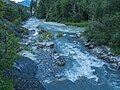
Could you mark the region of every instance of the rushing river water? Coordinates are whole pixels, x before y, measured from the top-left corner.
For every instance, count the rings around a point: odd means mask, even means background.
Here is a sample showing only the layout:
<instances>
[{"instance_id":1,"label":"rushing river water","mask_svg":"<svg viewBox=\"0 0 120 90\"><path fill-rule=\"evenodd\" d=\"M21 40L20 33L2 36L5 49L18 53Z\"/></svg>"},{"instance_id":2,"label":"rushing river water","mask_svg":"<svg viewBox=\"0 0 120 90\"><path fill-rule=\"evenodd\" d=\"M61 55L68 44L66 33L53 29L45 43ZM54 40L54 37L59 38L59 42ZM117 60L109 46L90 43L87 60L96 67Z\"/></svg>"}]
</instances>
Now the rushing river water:
<instances>
[{"instance_id":1,"label":"rushing river water","mask_svg":"<svg viewBox=\"0 0 120 90\"><path fill-rule=\"evenodd\" d=\"M32 49L32 52L23 50L22 55L28 57L37 63L38 67L38 72L36 76L43 84L46 89L49 90L120 90L120 71L114 70L108 68L108 64L99 59L94 55L90 53L83 43L83 42L79 37L79 33L83 31L84 31L85 28L69 26L65 26L64 24L60 24L51 22L44 22L43 20L39 20L35 18L30 18L28 21L27 20L23 26L23 27L27 28L30 32L34 30L34 32L29 34L28 39L23 40L23 43L28 44L28 47ZM37 47L36 43L38 43L38 39L39 37L38 33L40 29L37 28L39 25L49 32L53 33L55 37L56 34L61 32L65 34L60 38L56 39L54 43L55 43L54 53L48 49L37 49ZM65 64L66 62L65 66L55 66L54 63L56 58L57 60L57 57L62 57L59 59L64 59Z\"/></svg>"}]
</instances>

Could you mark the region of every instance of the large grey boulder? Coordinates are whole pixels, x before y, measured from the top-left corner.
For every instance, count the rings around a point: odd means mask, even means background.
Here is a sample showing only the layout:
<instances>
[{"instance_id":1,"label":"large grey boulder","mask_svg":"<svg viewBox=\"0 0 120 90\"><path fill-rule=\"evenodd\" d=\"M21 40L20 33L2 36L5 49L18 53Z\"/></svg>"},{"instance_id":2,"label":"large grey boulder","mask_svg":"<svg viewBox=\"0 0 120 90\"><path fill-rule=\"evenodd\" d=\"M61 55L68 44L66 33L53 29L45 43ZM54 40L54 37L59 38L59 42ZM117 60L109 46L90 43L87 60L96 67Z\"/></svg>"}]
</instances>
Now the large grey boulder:
<instances>
[{"instance_id":1,"label":"large grey boulder","mask_svg":"<svg viewBox=\"0 0 120 90\"><path fill-rule=\"evenodd\" d=\"M15 90L45 90L45 89L38 79L37 80L36 75L38 68L35 62L30 59L26 57L20 57L20 59L15 62L13 68L12 68L8 70L6 70L6 74L5 72L6 76L7 76L13 80L16 81L15 86L14 85Z\"/></svg>"}]
</instances>

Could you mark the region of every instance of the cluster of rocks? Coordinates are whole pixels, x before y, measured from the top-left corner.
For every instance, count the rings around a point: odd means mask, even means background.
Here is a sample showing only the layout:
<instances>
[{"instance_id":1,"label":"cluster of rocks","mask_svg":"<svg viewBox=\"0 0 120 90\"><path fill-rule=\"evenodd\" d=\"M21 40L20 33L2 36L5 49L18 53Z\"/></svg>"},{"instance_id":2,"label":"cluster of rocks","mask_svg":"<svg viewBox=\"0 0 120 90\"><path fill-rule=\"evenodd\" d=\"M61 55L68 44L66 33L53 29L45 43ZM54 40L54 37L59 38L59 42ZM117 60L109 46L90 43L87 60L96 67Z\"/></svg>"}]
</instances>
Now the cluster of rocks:
<instances>
[{"instance_id":1,"label":"cluster of rocks","mask_svg":"<svg viewBox=\"0 0 120 90\"><path fill-rule=\"evenodd\" d=\"M58 66L65 66L66 62L65 63L65 58L58 53L55 53L53 56L55 60L55 65Z\"/></svg>"},{"instance_id":2,"label":"cluster of rocks","mask_svg":"<svg viewBox=\"0 0 120 90\"><path fill-rule=\"evenodd\" d=\"M54 48L54 42L49 42L43 41L45 42L39 42L37 48L40 49L38 48L50 47L51 49Z\"/></svg>"},{"instance_id":3,"label":"cluster of rocks","mask_svg":"<svg viewBox=\"0 0 120 90\"><path fill-rule=\"evenodd\" d=\"M115 68L118 69L120 68L120 55L116 55L111 52L110 47L103 45L99 46L94 43L92 43L88 40L87 40L83 37L80 38L84 41L85 46L94 54L98 56L97 57L101 59L106 61L112 65L114 65Z\"/></svg>"}]
</instances>

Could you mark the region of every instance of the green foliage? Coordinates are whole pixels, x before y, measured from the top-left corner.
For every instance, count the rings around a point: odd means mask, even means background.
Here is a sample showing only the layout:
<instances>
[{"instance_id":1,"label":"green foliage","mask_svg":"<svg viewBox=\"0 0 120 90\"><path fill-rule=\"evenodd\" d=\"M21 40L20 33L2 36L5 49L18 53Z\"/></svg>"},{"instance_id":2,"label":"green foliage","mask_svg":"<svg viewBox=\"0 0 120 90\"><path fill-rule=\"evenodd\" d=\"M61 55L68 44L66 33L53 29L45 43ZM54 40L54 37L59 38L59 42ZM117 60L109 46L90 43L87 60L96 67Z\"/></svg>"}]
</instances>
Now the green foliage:
<instances>
[{"instance_id":1,"label":"green foliage","mask_svg":"<svg viewBox=\"0 0 120 90\"><path fill-rule=\"evenodd\" d=\"M6 30L2 29L1 31L0 29L0 53L1 51L0 56L0 70L2 70L6 68L9 68L11 65L12 67L12 65L14 61L17 57L18 55L17 56L17 51L19 48L18 40L15 35Z\"/></svg>"},{"instance_id":2,"label":"green foliage","mask_svg":"<svg viewBox=\"0 0 120 90\"><path fill-rule=\"evenodd\" d=\"M46 32L42 32L42 37L38 40L41 42L43 42L45 40L53 40L54 38L52 34L53 33Z\"/></svg>"},{"instance_id":3,"label":"green foliage","mask_svg":"<svg viewBox=\"0 0 120 90\"><path fill-rule=\"evenodd\" d=\"M17 25L22 21L27 19L30 15L31 14L27 11L30 9L27 9L27 7L20 5L17 4L13 2L6 4L5 2L4 13L3 17L14 23L16 24L14 25Z\"/></svg>"},{"instance_id":4,"label":"green foliage","mask_svg":"<svg viewBox=\"0 0 120 90\"><path fill-rule=\"evenodd\" d=\"M57 34L57 38L58 38L62 37L64 33L61 32Z\"/></svg>"},{"instance_id":5,"label":"green foliage","mask_svg":"<svg viewBox=\"0 0 120 90\"><path fill-rule=\"evenodd\" d=\"M20 16L19 18L12 22L16 25L19 25L20 24L22 20Z\"/></svg>"},{"instance_id":6,"label":"green foliage","mask_svg":"<svg viewBox=\"0 0 120 90\"><path fill-rule=\"evenodd\" d=\"M88 28L84 33L84 36L88 38L91 42L94 42L99 45L106 44L104 45L109 45L111 47L111 51L117 54L120 54L120 12L118 12L112 15L107 15L98 19L97 21L92 22L90 26Z\"/></svg>"},{"instance_id":7,"label":"green foliage","mask_svg":"<svg viewBox=\"0 0 120 90\"><path fill-rule=\"evenodd\" d=\"M0 26L0 90L14 90L13 86L13 82L5 76L3 72L4 72L4 70L9 68L12 67L14 61L18 58L17 51L19 49L19 45L17 37L12 33L8 30L7 29L3 24L1 28Z\"/></svg>"},{"instance_id":8,"label":"green foliage","mask_svg":"<svg viewBox=\"0 0 120 90\"><path fill-rule=\"evenodd\" d=\"M4 17L3 16L3 11L4 5L2 1L0 1L0 18Z\"/></svg>"},{"instance_id":9,"label":"green foliage","mask_svg":"<svg viewBox=\"0 0 120 90\"><path fill-rule=\"evenodd\" d=\"M89 25L89 23L87 22L82 22L76 23L72 22L74 23L70 22L64 22L65 25L76 26L81 27L85 27Z\"/></svg>"},{"instance_id":10,"label":"green foliage","mask_svg":"<svg viewBox=\"0 0 120 90\"><path fill-rule=\"evenodd\" d=\"M21 27L20 29L19 27L17 31L20 35L21 33L23 37L23 35L28 35L29 33L28 29Z\"/></svg>"},{"instance_id":11,"label":"green foliage","mask_svg":"<svg viewBox=\"0 0 120 90\"><path fill-rule=\"evenodd\" d=\"M12 81L8 79L1 74L0 75L0 90L14 90Z\"/></svg>"},{"instance_id":12,"label":"green foliage","mask_svg":"<svg viewBox=\"0 0 120 90\"><path fill-rule=\"evenodd\" d=\"M112 48L112 52L117 53L115 54L120 54L120 31L116 33L112 36L110 44Z\"/></svg>"},{"instance_id":13,"label":"green foliage","mask_svg":"<svg viewBox=\"0 0 120 90\"><path fill-rule=\"evenodd\" d=\"M40 18L46 18L47 21L51 21L64 22L62 21L69 22L76 22L85 21L83 20L87 21L88 19L88 15L87 8L84 6L83 5L82 1L85 2L82 0L40 0L39 6L37 8L37 17ZM87 3L87 2L83 4L87 6Z\"/></svg>"}]
</instances>

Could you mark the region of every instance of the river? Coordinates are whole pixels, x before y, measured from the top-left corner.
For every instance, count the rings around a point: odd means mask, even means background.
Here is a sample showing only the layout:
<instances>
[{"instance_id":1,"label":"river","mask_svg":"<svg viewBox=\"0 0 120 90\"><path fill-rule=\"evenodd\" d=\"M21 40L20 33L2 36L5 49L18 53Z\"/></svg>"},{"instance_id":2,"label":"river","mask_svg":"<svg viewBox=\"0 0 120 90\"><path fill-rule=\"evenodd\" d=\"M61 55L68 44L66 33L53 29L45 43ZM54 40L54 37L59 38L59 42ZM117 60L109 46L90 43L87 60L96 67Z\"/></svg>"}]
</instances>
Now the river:
<instances>
[{"instance_id":1,"label":"river","mask_svg":"<svg viewBox=\"0 0 120 90\"><path fill-rule=\"evenodd\" d=\"M24 23L23 27L27 28L28 29L30 33L28 37L28 38L23 40L23 43L27 45L30 50L24 50L21 54L29 58L38 64L38 69L36 77L39 81L43 83L44 87L48 90L120 90L120 71L118 70L111 69L109 68L109 64L97 58L97 56L96 56L89 52L89 51L85 46L82 40L80 39L79 35L83 30L84 32L85 28L79 27L70 26L66 26L63 24L56 23L54 22L44 22L44 20L40 20L36 18L32 17ZM36 27L40 26L42 27L49 32L50 32L54 34L55 37L57 33L64 33L64 34L61 38L57 38L54 40L54 44L55 44L54 50L50 50L46 48L42 49L37 49L37 45L39 36L39 33L40 29ZM64 66L55 66L54 64L58 56L59 57L66 63ZM34 32L31 31L35 30L34 31Z\"/></svg>"}]
</instances>

